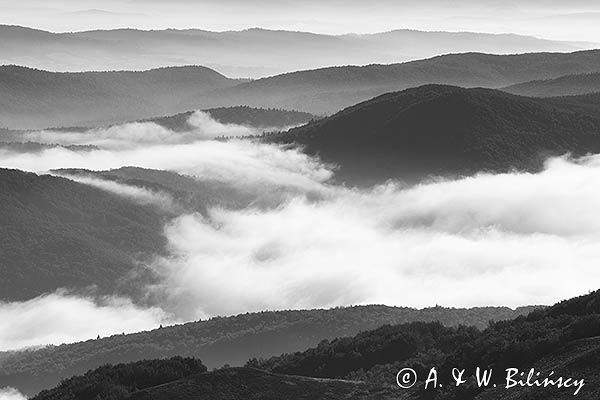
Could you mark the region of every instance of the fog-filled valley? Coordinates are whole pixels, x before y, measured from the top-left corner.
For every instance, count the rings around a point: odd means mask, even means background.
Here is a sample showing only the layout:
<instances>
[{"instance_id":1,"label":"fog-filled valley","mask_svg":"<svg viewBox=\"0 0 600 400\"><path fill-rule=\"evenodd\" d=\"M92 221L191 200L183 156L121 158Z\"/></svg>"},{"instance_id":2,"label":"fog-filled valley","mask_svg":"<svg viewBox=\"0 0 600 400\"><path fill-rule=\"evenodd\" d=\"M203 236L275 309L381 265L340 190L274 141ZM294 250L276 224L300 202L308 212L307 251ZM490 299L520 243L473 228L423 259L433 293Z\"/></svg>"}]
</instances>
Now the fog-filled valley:
<instances>
[{"instance_id":1,"label":"fog-filled valley","mask_svg":"<svg viewBox=\"0 0 600 400\"><path fill-rule=\"evenodd\" d=\"M324 308L352 304L382 304L421 307L436 304L452 306L546 304L593 289L599 254L594 243L600 227L592 217L599 198L593 184L600 170L597 157L549 159L539 172L479 173L468 177L432 178L410 185L391 181L371 187L355 188L335 183L336 167L295 149L250 139L213 140L214 136L235 136L251 133L251 128L218 122L205 113L190 114L192 130L175 132L151 122L127 124L88 132L45 131L26 133L24 139L68 145L93 145L93 149L48 148L30 152L2 151L2 167L38 173L32 176L9 170L2 170L4 185L5 241L27 235L32 247L19 250L9 242L4 264L13 266L3 292L2 319L13 321L1 339L4 350L158 327L162 324L268 309ZM25 334L42 316L49 318L48 333ZM69 268L62 277L51 265L81 263L76 274ZM30 283L45 263L48 275L35 289ZM16 263L18 251L26 251L31 273ZM62 222L49 234L44 231L52 219ZM52 248L64 249L48 260L44 255ZM26 212L30 221L22 227L19 212ZM66 321L52 314L57 309L69 317ZM73 203L84 200L85 209L77 210ZM40 248L42 236L53 239ZM498 281L512 281L513 285L497 286ZM44 211L44 219L31 213ZM101 327L91 321L103 321Z\"/></svg>"},{"instance_id":2,"label":"fog-filled valley","mask_svg":"<svg viewBox=\"0 0 600 400\"><path fill-rule=\"evenodd\" d=\"M436 1L356 3L302 1L307 9L268 0L252 5L178 1L168 8L161 2L115 0L101 6L86 0L80 6L65 0L38 9L0 1L0 130L0 400L53 400L408 399L449 400L536 399L597 398L600 394L600 216L600 43L590 22L600 13L588 0L567 6L551 1L528 3L460 0L453 8ZM509 391L502 374L514 368L523 380ZM474 377L482 367L497 371L485 386ZM187 26L181 10L193 11L204 24ZM531 380L559 376L561 384L531 384ZM389 26L397 10L403 10L406 23ZM352 32L346 30L349 16L363 16ZM475 375L454 385L457 370ZM428 389L433 366L439 384ZM166 22L144 23L159 12ZM61 15L54 23L43 22L42 16ZM322 19L337 22L318 30ZM562 29L550 34L548 22ZM481 19L495 22L483 30ZM582 26L566 28L575 19Z\"/></svg>"}]
</instances>

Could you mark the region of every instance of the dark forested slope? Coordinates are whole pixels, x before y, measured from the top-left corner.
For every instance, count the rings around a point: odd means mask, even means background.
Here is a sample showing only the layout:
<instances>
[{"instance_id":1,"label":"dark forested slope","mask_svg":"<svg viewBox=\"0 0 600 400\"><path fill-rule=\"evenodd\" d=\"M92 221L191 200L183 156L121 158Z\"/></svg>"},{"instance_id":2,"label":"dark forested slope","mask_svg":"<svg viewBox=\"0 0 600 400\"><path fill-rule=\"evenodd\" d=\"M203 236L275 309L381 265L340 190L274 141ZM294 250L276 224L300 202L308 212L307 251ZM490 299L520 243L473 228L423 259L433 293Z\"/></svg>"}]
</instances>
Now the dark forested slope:
<instances>
[{"instance_id":1,"label":"dark forested slope","mask_svg":"<svg viewBox=\"0 0 600 400\"><path fill-rule=\"evenodd\" d=\"M217 318L128 335L117 335L107 338L28 351L0 355L0 386L13 386L28 394L56 385L60 380L107 363L129 362L146 358L162 358L177 355L199 357L209 368L225 364L240 365L253 357L269 357L281 353L301 350L315 345L324 339L353 335L361 331L376 328L384 324L394 324L413 321L439 321L446 326L471 325L483 328L492 320L511 319L528 312L532 308L522 308L515 310L499 307L488 307L468 309L451 309L439 307L420 310L382 306L362 306L327 310L286 311L253 313L224 318Z\"/></svg>"},{"instance_id":2,"label":"dark forested slope","mask_svg":"<svg viewBox=\"0 0 600 400\"><path fill-rule=\"evenodd\" d=\"M282 133L266 136L263 140L279 143L296 143L303 146L308 153L320 155L324 160L339 165L338 178L347 182L360 183L396 178L412 181L430 175L466 174L481 171L507 171L511 169L535 170L540 168L548 155L561 155L569 152L575 155L600 152L600 116L597 99L593 96L574 97L559 99L538 99L516 96L496 90L479 88L467 89L451 86L428 85L399 92L386 94L348 108L334 115Z\"/></svg>"},{"instance_id":3,"label":"dark forested slope","mask_svg":"<svg viewBox=\"0 0 600 400\"><path fill-rule=\"evenodd\" d=\"M463 326L447 327L437 322L415 322L396 325L386 325L374 330L360 332L354 336L322 341L319 345L302 352L284 354L267 360L250 359L245 368L227 368L207 373L196 373L155 386L140 385L141 390L133 391L124 386L122 395L115 395L114 399L160 400L164 399L197 400L224 400L244 398L269 399L434 399L442 400L545 399L573 399L574 387L518 387L510 389L505 387L505 368L517 368L527 373L532 367L544 377L552 371L557 375L586 381L577 398L595 400L600 392L600 316L599 312L600 296L599 290L511 320L494 322L483 331ZM71 387L82 387L83 377L68 380L57 388L38 395L38 399L76 400ZM413 368L420 378L411 389L400 389L396 384L396 373L406 367ZM477 387L474 376L476 367L493 370L488 387ZM424 381L433 366L439 373L436 387L424 390ZM128 366L116 366L114 372L109 366L86 374L91 377L101 374L111 377ZM453 368L465 369L465 381L457 388L452 377ZM161 361L154 361L155 370L161 367Z\"/></svg>"},{"instance_id":4,"label":"dark forested slope","mask_svg":"<svg viewBox=\"0 0 600 400\"><path fill-rule=\"evenodd\" d=\"M127 364L107 365L89 371L83 375L64 380L60 385L51 390L44 391L35 396L35 400L80 400L103 399L107 400L123 398L136 391L175 381L196 374L206 373L207 369L198 359L175 357L167 360L145 360Z\"/></svg>"},{"instance_id":5,"label":"dark forested slope","mask_svg":"<svg viewBox=\"0 0 600 400\"><path fill-rule=\"evenodd\" d=\"M154 208L137 205L130 201L98 189L62 178L35 174L14 170L0 169L0 276L0 300L23 300L60 288L80 288L88 286L95 286L112 292L118 279L130 272L144 259L164 247L165 240L161 233L163 218Z\"/></svg>"},{"instance_id":6,"label":"dark forested slope","mask_svg":"<svg viewBox=\"0 0 600 400\"><path fill-rule=\"evenodd\" d=\"M208 209L215 207L220 207L232 209L240 209L251 205L255 207L274 207L280 204L286 198L285 191L280 191L276 189L266 191L262 188L256 188L251 185L247 186L208 179L201 179L169 171L149 169L134 167L124 167L116 169L103 171L95 171L76 169L61 169L53 171L59 175L72 176L90 176L169 194L181 208L181 211L207 213Z\"/></svg>"},{"instance_id":7,"label":"dark forested slope","mask_svg":"<svg viewBox=\"0 0 600 400\"><path fill-rule=\"evenodd\" d=\"M342 338L323 342L316 347L302 352L286 354L266 360L250 360L248 365L284 374L295 374L318 377L359 379L381 384L394 384L397 371L408 366L422 373L432 367L437 367L446 388L450 388L450 371L456 367L466 369L470 375L479 367L496 371L492 382L502 385L505 368L517 368L527 371L535 365L543 374L555 370L556 374L586 379L589 386L592 382L599 383L600 365L600 290L590 294L559 303L551 307L534 311L528 315L509 320L492 323L489 328L479 331L463 327L449 328L433 323L413 323L382 327L373 331L363 332L351 338ZM508 398L500 396L490 387L489 393L483 388L476 388L472 381L460 388L441 390L439 399L470 399L479 394L481 399L494 398ZM532 394L533 390L522 389L513 393L511 398L547 398L548 392ZM582 398L591 399L600 392L600 388L592 386ZM566 398L573 395L571 390L555 391L556 398ZM505 391L504 395L512 393Z\"/></svg>"},{"instance_id":8,"label":"dark forested slope","mask_svg":"<svg viewBox=\"0 0 600 400\"><path fill-rule=\"evenodd\" d=\"M115 366L106 366L90 372L83 376L70 379L54 389L43 392L32 398L32 400L87 400L91 399L130 400L239 400L243 399L270 400L313 400L317 399L330 400L352 399L357 400L398 400L397 391L383 387L377 387L360 382L343 380L323 379L275 374L250 368L229 368L206 372L194 373L175 379L177 373L170 373L165 376L151 374L145 371L140 371L135 363ZM156 360L143 363L158 372L165 371L171 372L168 368L171 360ZM134 382L127 376L118 376L122 371L134 373L129 376L141 382ZM150 386L146 383L164 381L164 383ZM95 380L89 383L86 378ZM178 372L184 373L189 371L183 370ZM115 380L115 375L121 379Z\"/></svg>"}]
</instances>

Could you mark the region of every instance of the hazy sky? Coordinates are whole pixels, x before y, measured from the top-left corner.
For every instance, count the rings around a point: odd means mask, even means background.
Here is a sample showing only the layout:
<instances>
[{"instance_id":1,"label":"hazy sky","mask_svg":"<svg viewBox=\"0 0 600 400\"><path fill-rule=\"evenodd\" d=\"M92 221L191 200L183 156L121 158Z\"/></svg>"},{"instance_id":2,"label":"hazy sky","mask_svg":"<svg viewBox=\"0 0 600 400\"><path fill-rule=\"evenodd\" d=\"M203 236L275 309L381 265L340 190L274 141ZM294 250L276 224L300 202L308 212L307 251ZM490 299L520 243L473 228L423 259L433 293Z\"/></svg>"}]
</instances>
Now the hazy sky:
<instances>
[{"instance_id":1,"label":"hazy sky","mask_svg":"<svg viewBox=\"0 0 600 400\"><path fill-rule=\"evenodd\" d=\"M105 28L132 27L147 29L178 28L198 28L210 30L234 30L257 26L265 28L299 30L325 33L374 32L403 28L430 30L473 31L499 33L511 32L555 39L586 41L600 41L600 2L589 0L558 1L554 0L461 0L457 1L441 0L294 0L101 0L59 0L50 2L39 0L0 0L0 23L29 26L54 31L66 31Z\"/></svg>"}]
</instances>

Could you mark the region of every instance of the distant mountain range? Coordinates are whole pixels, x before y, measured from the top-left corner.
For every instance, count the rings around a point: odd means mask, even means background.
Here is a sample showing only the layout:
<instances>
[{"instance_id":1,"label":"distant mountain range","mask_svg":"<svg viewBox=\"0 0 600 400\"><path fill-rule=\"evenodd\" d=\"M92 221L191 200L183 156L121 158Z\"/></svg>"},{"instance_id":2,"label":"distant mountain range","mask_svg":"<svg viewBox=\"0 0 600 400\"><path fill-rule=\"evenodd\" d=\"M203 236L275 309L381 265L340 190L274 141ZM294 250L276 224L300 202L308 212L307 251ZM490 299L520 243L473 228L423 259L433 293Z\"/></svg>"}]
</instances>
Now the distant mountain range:
<instances>
[{"instance_id":1,"label":"distant mountain range","mask_svg":"<svg viewBox=\"0 0 600 400\"><path fill-rule=\"evenodd\" d=\"M588 74L579 74L562 76L557 78L531 81L509 86L501 89L504 91L515 94L534 97L543 97L562 96L579 95L600 92L600 73L590 73Z\"/></svg>"},{"instance_id":2,"label":"distant mountain range","mask_svg":"<svg viewBox=\"0 0 600 400\"><path fill-rule=\"evenodd\" d=\"M252 106L275 107L305 111L318 115L331 114L351 105L385 93L432 83L469 87L499 88L532 80L549 79L571 74L600 72L600 50L565 53L537 53L517 55L496 55L477 53L451 54L428 59L397 64L335 67L290 73L243 83L223 91L219 101L224 104L244 104Z\"/></svg>"},{"instance_id":3,"label":"distant mountain range","mask_svg":"<svg viewBox=\"0 0 600 400\"><path fill-rule=\"evenodd\" d=\"M266 357L302 350L315 345L325 339L354 335L361 331L374 329L384 324L396 324L417 321L438 321L447 326L469 325L484 329L491 320L512 319L529 312L535 307L524 307L514 310L504 307L482 307L463 309L436 307L419 310L410 308L381 306L374 305L338 308L326 310L306 310L251 313L188 323L129 335L116 335L102 339L13 353L0 353L0 386L13 386L28 394L56 385L60 380L105 364L135 361L143 359L171 357L177 355L199 357L207 367L220 367L225 364L243 365L248 359Z\"/></svg>"},{"instance_id":4,"label":"distant mountain range","mask_svg":"<svg viewBox=\"0 0 600 400\"><path fill-rule=\"evenodd\" d=\"M110 393L115 400L133 399L140 400L223 400L247 398L274 400L328 399L332 400L353 399L412 399L466 400L521 399L572 399L578 385L572 380L585 381L578 391L578 399L593 400L600 394L598 368L600 360L600 295L598 291L510 320L494 322L482 331L467 326L447 327L435 322L415 322L393 325L386 325L351 336L322 341L319 345L300 352L283 354L266 360L249 359L244 368L225 368L211 372L204 372L204 367L199 361L177 358L101 367L82 376L63 381L58 387L41 393L33 399L85 400L90 394ZM507 368L516 368L524 373L514 379L525 378L533 367L533 380L549 377L554 381L570 379L570 385L556 386L515 385L511 388L506 387ZM417 375L414 387L400 389L396 384L397 373L404 368L412 368ZM478 386L474 377L477 367L492 371L488 385ZM436 368L436 387L424 390L425 380L431 368ZM464 369L465 381L459 386L455 385L456 374L453 368ZM372 315L371 310L364 308L365 316Z\"/></svg>"},{"instance_id":5,"label":"distant mountain range","mask_svg":"<svg viewBox=\"0 0 600 400\"><path fill-rule=\"evenodd\" d=\"M0 25L0 64L16 64L54 71L143 70L169 66L204 65L232 77L254 78L294 71L340 65L363 65L375 63L386 64L430 57L442 54L472 51L501 54L548 51L566 52L596 47L593 43L560 42L510 34L490 34L466 32L429 32L410 30L397 30L373 34L328 35L293 31L269 30L256 28L239 31L214 32L195 29L179 30L172 29L147 31L131 29L99 30L79 32L55 33L18 26Z\"/></svg>"},{"instance_id":6,"label":"distant mountain range","mask_svg":"<svg viewBox=\"0 0 600 400\"><path fill-rule=\"evenodd\" d=\"M290 73L252 81L232 80L206 67L175 67L139 72L104 72L56 73L15 66L0 66L0 121L4 128L19 129L44 128L50 126L79 126L100 125L148 118L179 113L186 110L246 105L254 107L297 110L317 115L331 114L349 106L387 92L433 83L472 87L498 88L539 79L552 79L567 75L600 72L600 50L569 53L537 53L518 55L494 55L478 53L454 54L400 64L334 67Z\"/></svg>"},{"instance_id":7,"label":"distant mountain range","mask_svg":"<svg viewBox=\"0 0 600 400\"><path fill-rule=\"evenodd\" d=\"M600 152L600 95L544 99L516 96L497 90L477 88L467 89L452 86L427 85L383 95L348 108L334 115L285 132L265 136L262 140L269 142L299 144L308 152L340 166L335 175L344 182L370 184L391 178L415 181L431 175L454 176L482 171L501 172L517 169L530 171L540 169L548 156L566 154L581 155Z\"/></svg>"}]
</instances>

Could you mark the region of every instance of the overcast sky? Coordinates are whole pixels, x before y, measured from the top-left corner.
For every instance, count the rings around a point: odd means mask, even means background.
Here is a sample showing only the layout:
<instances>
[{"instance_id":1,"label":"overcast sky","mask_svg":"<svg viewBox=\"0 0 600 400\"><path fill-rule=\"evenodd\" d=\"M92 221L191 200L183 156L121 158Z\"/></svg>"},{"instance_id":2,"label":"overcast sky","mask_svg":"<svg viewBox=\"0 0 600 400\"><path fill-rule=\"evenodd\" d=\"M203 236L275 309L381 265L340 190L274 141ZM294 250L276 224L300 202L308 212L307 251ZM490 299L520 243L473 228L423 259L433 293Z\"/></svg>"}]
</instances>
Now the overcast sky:
<instances>
[{"instance_id":1,"label":"overcast sky","mask_svg":"<svg viewBox=\"0 0 600 400\"><path fill-rule=\"evenodd\" d=\"M264 0L58 0L50 2L43 0L0 0L0 23L28 26L53 31L67 31L106 28L132 27L146 29L179 28L197 28L209 30L235 30L253 27L296 30L335 34L352 32L365 33L404 28L427 30L472 31L499 33L515 33L532 35L546 38L582 41L600 41L600 2L593 0L571 0L567 1L547 0L462 0L456 1L438 0Z\"/></svg>"}]
</instances>

